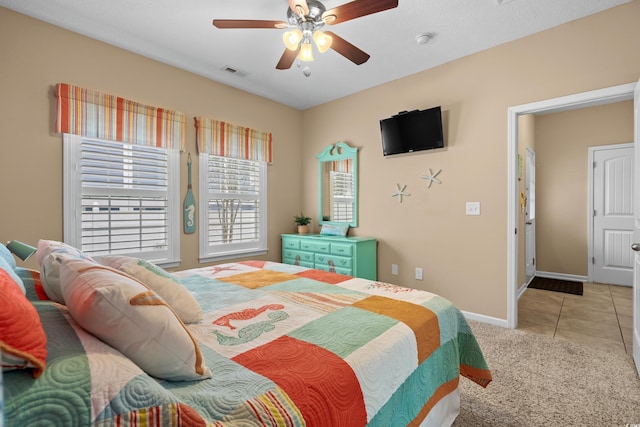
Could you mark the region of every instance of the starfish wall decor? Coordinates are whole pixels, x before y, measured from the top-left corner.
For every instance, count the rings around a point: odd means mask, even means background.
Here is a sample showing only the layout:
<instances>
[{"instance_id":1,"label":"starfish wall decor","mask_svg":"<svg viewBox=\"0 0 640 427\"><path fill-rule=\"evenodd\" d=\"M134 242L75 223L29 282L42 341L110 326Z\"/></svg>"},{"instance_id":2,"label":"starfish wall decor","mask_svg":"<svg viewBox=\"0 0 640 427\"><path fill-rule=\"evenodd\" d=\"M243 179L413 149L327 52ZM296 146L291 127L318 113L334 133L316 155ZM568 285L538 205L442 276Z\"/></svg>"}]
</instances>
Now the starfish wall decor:
<instances>
[{"instance_id":1,"label":"starfish wall decor","mask_svg":"<svg viewBox=\"0 0 640 427\"><path fill-rule=\"evenodd\" d=\"M401 187L400 184L396 184L397 188L397 192L391 196L394 197L399 197L399 201L401 204L403 200L403 196L410 196L410 194L405 192L407 185L405 185Z\"/></svg>"},{"instance_id":2,"label":"starfish wall decor","mask_svg":"<svg viewBox=\"0 0 640 427\"><path fill-rule=\"evenodd\" d=\"M441 169L439 170L434 174L432 170L432 169L429 168L429 173L426 175L422 175L422 179L428 180L428 188L431 188L431 186L434 182L441 185L441 181L436 177L441 173Z\"/></svg>"}]
</instances>

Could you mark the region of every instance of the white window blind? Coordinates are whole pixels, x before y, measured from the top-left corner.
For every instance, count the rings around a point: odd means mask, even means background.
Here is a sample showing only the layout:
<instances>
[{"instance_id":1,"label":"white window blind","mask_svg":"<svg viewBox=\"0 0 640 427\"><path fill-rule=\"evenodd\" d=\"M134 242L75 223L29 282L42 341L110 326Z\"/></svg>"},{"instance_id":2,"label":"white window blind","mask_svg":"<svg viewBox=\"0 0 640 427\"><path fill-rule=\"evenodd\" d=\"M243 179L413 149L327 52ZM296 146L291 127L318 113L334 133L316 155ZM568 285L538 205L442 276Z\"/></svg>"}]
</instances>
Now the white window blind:
<instances>
[{"instance_id":1,"label":"white window blind","mask_svg":"<svg viewBox=\"0 0 640 427\"><path fill-rule=\"evenodd\" d=\"M200 257L202 261L263 253L266 251L266 163L257 161L229 158L200 153Z\"/></svg>"},{"instance_id":2,"label":"white window blind","mask_svg":"<svg viewBox=\"0 0 640 427\"><path fill-rule=\"evenodd\" d=\"M333 208L332 211L332 221L343 222L351 222L353 219L354 193L354 188L353 173L348 173L333 171L331 171L330 176L331 181L332 201Z\"/></svg>"},{"instance_id":3,"label":"white window blind","mask_svg":"<svg viewBox=\"0 0 640 427\"><path fill-rule=\"evenodd\" d=\"M89 255L119 254L133 256L164 264L178 262L179 246L179 223L178 152L173 150L65 135L65 240Z\"/></svg>"}]
</instances>

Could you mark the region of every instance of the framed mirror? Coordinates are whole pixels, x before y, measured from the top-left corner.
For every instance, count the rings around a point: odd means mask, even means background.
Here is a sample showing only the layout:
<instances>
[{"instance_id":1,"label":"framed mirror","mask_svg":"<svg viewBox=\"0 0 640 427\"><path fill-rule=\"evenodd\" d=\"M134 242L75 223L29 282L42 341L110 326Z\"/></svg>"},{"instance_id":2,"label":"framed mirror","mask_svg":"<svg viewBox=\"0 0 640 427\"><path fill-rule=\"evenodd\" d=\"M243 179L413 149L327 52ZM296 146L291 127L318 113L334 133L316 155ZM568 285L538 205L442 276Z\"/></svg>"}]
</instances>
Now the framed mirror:
<instances>
[{"instance_id":1,"label":"framed mirror","mask_svg":"<svg viewBox=\"0 0 640 427\"><path fill-rule=\"evenodd\" d=\"M358 227L358 148L354 148L343 142L338 142L329 146L316 156L318 160L318 204L319 208L318 215L318 223L347 223L351 227Z\"/></svg>"}]
</instances>

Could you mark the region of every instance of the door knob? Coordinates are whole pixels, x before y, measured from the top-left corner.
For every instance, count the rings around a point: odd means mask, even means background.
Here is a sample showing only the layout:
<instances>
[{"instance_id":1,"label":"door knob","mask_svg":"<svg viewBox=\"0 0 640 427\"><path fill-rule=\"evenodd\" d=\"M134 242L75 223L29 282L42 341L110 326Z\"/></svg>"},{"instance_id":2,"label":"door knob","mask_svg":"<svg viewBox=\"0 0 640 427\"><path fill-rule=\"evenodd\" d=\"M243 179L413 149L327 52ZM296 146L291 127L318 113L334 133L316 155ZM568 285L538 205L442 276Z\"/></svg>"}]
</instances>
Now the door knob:
<instances>
[{"instance_id":1,"label":"door knob","mask_svg":"<svg viewBox=\"0 0 640 427\"><path fill-rule=\"evenodd\" d=\"M634 243L631 245L631 249L634 251L640 251L640 243Z\"/></svg>"}]
</instances>

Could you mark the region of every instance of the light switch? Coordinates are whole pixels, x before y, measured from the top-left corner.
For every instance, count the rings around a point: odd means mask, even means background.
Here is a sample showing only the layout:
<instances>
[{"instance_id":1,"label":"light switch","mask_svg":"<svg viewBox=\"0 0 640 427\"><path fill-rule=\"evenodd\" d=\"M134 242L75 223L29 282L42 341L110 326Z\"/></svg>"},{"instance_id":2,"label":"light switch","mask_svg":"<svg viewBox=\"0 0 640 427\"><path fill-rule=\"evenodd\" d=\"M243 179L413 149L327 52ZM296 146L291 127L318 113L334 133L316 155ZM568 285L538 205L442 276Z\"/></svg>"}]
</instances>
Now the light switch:
<instances>
[{"instance_id":1,"label":"light switch","mask_svg":"<svg viewBox=\"0 0 640 427\"><path fill-rule=\"evenodd\" d=\"M391 274L394 275L398 275L398 265L396 264L392 264L391 267Z\"/></svg>"},{"instance_id":2,"label":"light switch","mask_svg":"<svg viewBox=\"0 0 640 427\"><path fill-rule=\"evenodd\" d=\"M422 280L423 278L423 272L422 268L416 268L415 271L415 276L416 280Z\"/></svg>"},{"instance_id":3,"label":"light switch","mask_svg":"<svg viewBox=\"0 0 640 427\"><path fill-rule=\"evenodd\" d=\"M466 202L466 215L479 216L480 214L480 202Z\"/></svg>"}]
</instances>

